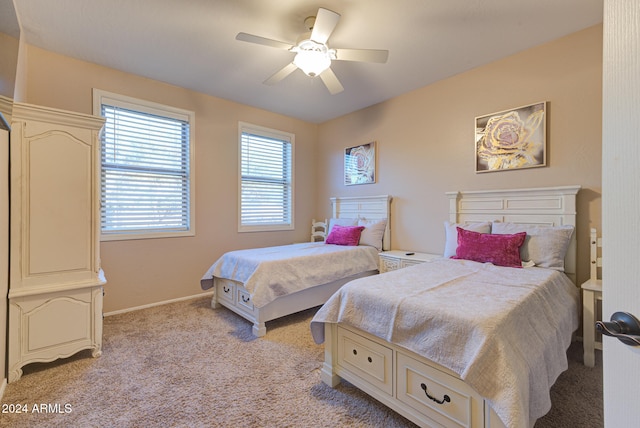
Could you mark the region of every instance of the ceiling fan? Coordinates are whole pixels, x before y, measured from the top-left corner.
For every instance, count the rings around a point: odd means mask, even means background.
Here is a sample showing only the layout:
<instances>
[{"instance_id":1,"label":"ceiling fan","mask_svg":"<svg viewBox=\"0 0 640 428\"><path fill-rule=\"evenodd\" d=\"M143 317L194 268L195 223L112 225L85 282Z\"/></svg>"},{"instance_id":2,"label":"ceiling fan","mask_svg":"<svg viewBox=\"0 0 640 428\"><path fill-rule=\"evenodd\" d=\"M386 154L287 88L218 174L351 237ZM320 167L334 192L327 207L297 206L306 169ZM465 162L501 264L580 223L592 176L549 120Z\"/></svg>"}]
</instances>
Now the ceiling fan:
<instances>
[{"instance_id":1,"label":"ceiling fan","mask_svg":"<svg viewBox=\"0 0 640 428\"><path fill-rule=\"evenodd\" d=\"M352 49L333 49L328 47L327 41L335 28L340 18L340 14L320 7L316 15L306 18L304 22L309 31L300 36L295 45L242 32L237 34L236 40L259 44L290 51L296 54L293 61L267 79L263 83L270 85L278 83L298 68L311 77L319 76L332 95L342 92L344 88L330 67L331 61L335 60L386 63L388 56L388 50Z\"/></svg>"}]
</instances>

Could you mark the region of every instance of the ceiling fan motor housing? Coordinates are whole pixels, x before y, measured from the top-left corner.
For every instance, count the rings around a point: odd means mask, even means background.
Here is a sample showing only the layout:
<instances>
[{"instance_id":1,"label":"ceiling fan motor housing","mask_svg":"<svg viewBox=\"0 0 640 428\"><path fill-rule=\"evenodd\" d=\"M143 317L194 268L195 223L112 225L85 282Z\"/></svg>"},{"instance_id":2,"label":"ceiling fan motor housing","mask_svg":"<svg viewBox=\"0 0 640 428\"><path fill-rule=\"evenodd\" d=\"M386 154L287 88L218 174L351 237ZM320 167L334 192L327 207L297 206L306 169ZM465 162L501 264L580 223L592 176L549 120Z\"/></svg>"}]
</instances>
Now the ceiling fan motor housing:
<instances>
[{"instance_id":1,"label":"ceiling fan motor housing","mask_svg":"<svg viewBox=\"0 0 640 428\"><path fill-rule=\"evenodd\" d=\"M304 24L305 28L307 28L310 33L312 31L315 24L316 18L316 16L310 16L306 18L305 17Z\"/></svg>"}]
</instances>

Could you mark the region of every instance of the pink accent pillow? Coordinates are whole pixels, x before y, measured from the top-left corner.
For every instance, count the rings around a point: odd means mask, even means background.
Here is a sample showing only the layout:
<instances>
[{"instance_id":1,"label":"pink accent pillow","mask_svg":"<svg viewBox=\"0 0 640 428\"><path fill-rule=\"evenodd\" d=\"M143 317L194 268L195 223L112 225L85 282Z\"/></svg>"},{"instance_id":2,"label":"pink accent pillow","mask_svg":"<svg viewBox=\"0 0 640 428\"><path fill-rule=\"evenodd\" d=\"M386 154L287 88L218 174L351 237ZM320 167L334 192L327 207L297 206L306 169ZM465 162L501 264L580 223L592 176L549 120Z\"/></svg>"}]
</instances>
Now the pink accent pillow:
<instances>
[{"instance_id":1,"label":"pink accent pillow","mask_svg":"<svg viewBox=\"0 0 640 428\"><path fill-rule=\"evenodd\" d=\"M470 231L458 227L458 246L456 250L456 255L451 258L456 259L465 259L484 263L489 262L495 265L508 267L521 268L522 264L520 256L520 248L524 243L526 236L526 232L522 232L514 234L487 234Z\"/></svg>"},{"instance_id":2,"label":"pink accent pillow","mask_svg":"<svg viewBox=\"0 0 640 428\"><path fill-rule=\"evenodd\" d=\"M358 246L361 234L365 227L363 226L342 226L335 224L332 229L325 241L325 243L330 244L342 245L347 246Z\"/></svg>"}]
</instances>

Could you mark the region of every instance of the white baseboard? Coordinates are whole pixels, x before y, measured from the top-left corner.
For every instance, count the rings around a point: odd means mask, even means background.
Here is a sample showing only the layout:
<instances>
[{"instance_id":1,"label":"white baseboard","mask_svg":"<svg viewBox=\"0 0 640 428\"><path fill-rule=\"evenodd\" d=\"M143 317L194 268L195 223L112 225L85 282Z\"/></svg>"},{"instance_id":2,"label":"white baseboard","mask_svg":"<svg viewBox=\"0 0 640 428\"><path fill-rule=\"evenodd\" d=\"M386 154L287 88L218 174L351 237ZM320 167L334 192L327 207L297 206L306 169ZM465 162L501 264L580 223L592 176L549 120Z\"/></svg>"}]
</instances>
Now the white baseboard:
<instances>
[{"instance_id":1,"label":"white baseboard","mask_svg":"<svg viewBox=\"0 0 640 428\"><path fill-rule=\"evenodd\" d=\"M203 297L208 296L213 296L214 292L212 291L210 292L202 293L195 295L178 298L159 302L149 304L125 309L108 312L103 314L105 317L125 313L130 312L163 305L176 302L194 299Z\"/></svg>"},{"instance_id":2,"label":"white baseboard","mask_svg":"<svg viewBox=\"0 0 640 428\"><path fill-rule=\"evenodd\" d=\"M4 393L7 385L7 380L5 377L2 381L2 383L0 386L0 400L2 400L3 396Z\"/></svg>"}]
</instances>

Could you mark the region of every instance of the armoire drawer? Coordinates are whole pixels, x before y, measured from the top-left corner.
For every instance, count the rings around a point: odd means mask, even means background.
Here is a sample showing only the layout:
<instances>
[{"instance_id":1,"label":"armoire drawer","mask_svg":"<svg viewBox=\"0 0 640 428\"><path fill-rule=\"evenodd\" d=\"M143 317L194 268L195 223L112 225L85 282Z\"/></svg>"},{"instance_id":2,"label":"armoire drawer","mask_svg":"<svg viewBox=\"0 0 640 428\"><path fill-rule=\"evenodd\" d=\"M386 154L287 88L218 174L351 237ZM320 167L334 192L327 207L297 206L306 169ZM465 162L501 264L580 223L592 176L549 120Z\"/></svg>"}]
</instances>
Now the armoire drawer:
<instances>
[{"instance_id":1,"label":"armoire drawer","mask_svg":"<svg viewBox=\"0 0 640 428\"><path fill-rule=\"evenodd\" d=\"M371 384L389 395L393 395L392 369L393 351L384 346L343 328L338 328L338 364L348 370L357 374Z\"/></svg>"}]
</instances>

